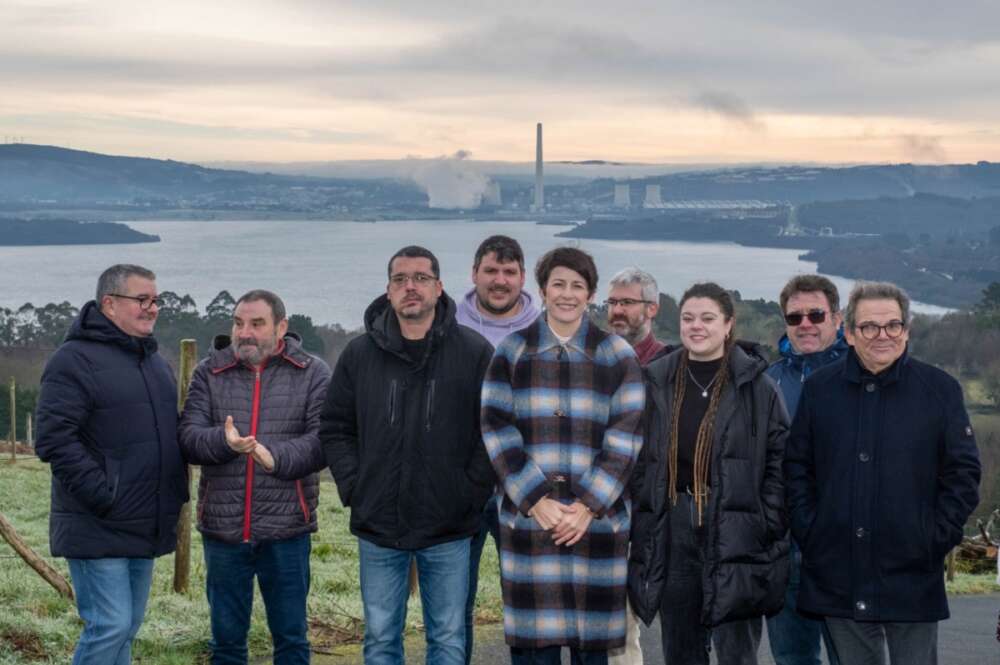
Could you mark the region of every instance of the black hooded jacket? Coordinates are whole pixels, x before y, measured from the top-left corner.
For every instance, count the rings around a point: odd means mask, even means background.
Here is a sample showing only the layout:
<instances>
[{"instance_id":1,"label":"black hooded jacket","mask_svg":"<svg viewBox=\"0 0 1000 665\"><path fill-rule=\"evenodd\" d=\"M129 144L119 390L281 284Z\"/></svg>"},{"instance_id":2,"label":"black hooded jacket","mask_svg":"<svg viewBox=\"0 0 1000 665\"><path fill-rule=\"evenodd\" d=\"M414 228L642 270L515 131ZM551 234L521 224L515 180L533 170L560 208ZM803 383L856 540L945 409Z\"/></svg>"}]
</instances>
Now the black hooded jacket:
<instances>
[{"instance_id":1,"label":"black hooded jacket","mask_svg":"<svg viewBox=\"0 0 1000 665\"><path fill-rule=\"evenodd\" d=\"M739 342L730 352L730 380L722 394L713 433L708 500L704 515L707 535L704 554L702 623L711 627L727 621L775 613L782 608L789 571L788 522L784 505L782 459L790 421L775 383L764 372L768 365L757 345ZM667 448L676 374L683 347L647 365L647 404L644 416L646 438L632 479L633 513L628 579L629 598L637 614L648 624L659 610L668 566L669 512Z\"/></svg>"},{"instance_id":2,"label":"black hooded jacket","mask_svg":"<svg viewBox=\"0 0 1000 665\"><path fill-rule=\"evenodd\" d=\"M442 292L422 358L410 358L405 351L397 317L385 294L374 301L365 312L366 334L352 340L338 360L321 417L320 439L343 504L351 508L351 533L379 546L413 550L473 535L479 528L480 514L496 481L481 435L479 423L481 384L492 355L492 346L479 334L455 322L455 302Z\"/></svg>"},{"instance_id":3,"label":"black hooded jacket","mask_svg":"<svg viewBox=\"0 0 1000 665\"><path fill-rule=\"evenodd\" d=\"M155 338L129 336L103 315L94 300L85 304L66 337L44 368L37 410L37 455L52 467L50 546L52 555L74 558L153 557L174 551L176 543L176 526L181 506L188 498L186 471L176 439L177 417L177 391L173 372L157 350Z\"/></svg>"}]
</instances>

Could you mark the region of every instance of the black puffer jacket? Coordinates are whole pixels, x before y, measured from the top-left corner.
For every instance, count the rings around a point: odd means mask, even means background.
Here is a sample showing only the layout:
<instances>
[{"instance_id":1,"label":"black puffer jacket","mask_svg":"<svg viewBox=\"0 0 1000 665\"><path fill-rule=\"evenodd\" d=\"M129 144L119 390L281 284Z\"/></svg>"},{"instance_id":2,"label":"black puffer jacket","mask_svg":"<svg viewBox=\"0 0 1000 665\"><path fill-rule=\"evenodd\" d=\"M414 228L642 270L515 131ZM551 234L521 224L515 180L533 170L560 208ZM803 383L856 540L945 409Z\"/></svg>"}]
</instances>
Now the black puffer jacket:
<instances>
[{"instance_id":1,"label":"black puffer jacket","mask_svg":"<svg viewBox=\"0 0 1000 665\"><path fill-rule=\"evenodd\" d=\"M303 351L299 337L291 332L284 337L282 352L268 359L260 373L238 359L227 335L216 338L214 351L195 370L179 428L180 446L188 462L202 466L199 484L198 528L204 535L230 543L282 540L317 530L316 510L319 492L318 473L325 465L318 438L319 418L331 370L324 361ZM225 441L224 422L230 414L241 436L254 435L271 453L276 464L269 474L249 456L234 452Z\"/></svg>"},{"instance_id":2,"label":"black puffer jacket","mask_svg":"<svg viewBox=\"0 0 1000 665\"><path fill-rule=\"evenodd\" d=\"M739 343L730 353L730 381L722 394L713 435L709 499L704 516L707 532L704 557L702 622L711 627L727 621L775 613L783 604L789 569L789 544L782 478L782 457L790 423L775 383L763 373L768 365L755 345ZM633 478L634 511L628 577L629 597L637 614L649 624L660 607L667 568L669 533L669 513L667 447L675 377L679 361L686 350L681 348L647 366L646 439Z\"/></svg>"},{"instance_id":3,"label":"black puffer jacket","mask_svg":"<svg viewBox=\"0 0 1000 665\"><path fill-rule=\"evenodd\" d=\"M352 340L338 360L324 407L320 437L343 504L351 508L351 533L385 548L417 549L473 535L479 527L480 515L496 481L481 435L479 423L481 384L492 355L492 346L474 330L456 324L454 301L442 292L424 357L412 359L405 353L398 320L385 295L375 300L365 312L366 334Z\"/></svg>"},{"instance_id":4,"label":"black puffer jacket","mask_svg":"<svg viewBox=\"0 0 1000 665\"><path fill-rule=\"evenodd\" d=\"M36 451L40 459L50 464L52 473L50 544L52 555L72 558L151 557L173 552L176 544L176 526L181 505L188 499L186 471L176 441L177 415L176 386L172 370L157 351L156 339L129 336L103 315L94 300L86 304L72 325L66 339L47 363L42 378L36 418L37 428Z\"/></svg>"}]
</instances>

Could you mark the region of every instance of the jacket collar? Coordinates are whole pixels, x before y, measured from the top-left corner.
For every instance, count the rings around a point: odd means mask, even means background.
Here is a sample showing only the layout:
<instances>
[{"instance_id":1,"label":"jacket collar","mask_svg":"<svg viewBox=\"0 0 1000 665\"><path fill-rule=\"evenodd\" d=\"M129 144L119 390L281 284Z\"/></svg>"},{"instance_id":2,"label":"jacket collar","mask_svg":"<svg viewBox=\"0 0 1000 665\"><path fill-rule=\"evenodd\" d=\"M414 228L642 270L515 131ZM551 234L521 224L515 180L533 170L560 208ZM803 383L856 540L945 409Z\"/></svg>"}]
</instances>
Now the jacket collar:
<instances>
[{"instance_id":1,"label":"jacket collar","mask_svg":"<svg viewBox=\"0 0 1000 665\"><path fill-rule=\"evenodd\" d=\"M599 339L592 339L591 328L595 328L590 321L589 315L584 313L580 326L564 346L576 350L592 360L596 354L596 349ZM537 346L534 353L539 354L559 346L563 345L550 328L547 319L547 312L543 312L536 320L534 325L538 338Z\"/></svg>"},{"instance_id":2,"label":"jacket collar","mask_svg":"<svg viewBox=\"0 0 1000 665\"><path fill-rule=\"evenodd\" d=\"M764 357L761 346L755 343L738 340L730 352L729 365L734 384L738 387L746 383L750 382L767 368L767 362ZM665 388L672 382L683 354L687 352L683 346L679 346L676 350L657 359L647 366L646 375L654 387Z\"/></svg>"},{"instance_id":3,"label":"jacket collar","mask_svg":"<svg viewBox=\"0 0 1000 665\"><path fill-rule=\"evenodd\" d=\"M847 352L849 347L844 336L843 327L837 330L836 340L830 347L818 352L807 354L801 354L795 350L786 334L779 339L778 347L782 358L778 362L783 363L786 367L798 372L806 373L830 363L844 356Z\"/></svg>"},{"instance_id":4,"label":"jacket collar","mask_svg":"<svg viewBox=\"0 0 1000 665\"><path fill-rule=\"evenodd\" d=\"M900 380L902 372L909 361L908 344L902 355L888 368L877 375L873 375L863 367L853 347L849 349L845 365L845 377L853 383L861 383L865 377L874 377L877 383L882 386L890 385Z\"/></svg>"},{"instance_id":5,"label":"jacket collar","mask_svg":"<svg viewBox=\"0 0 1000 665\"><path fill-rule=\"evenodd\" d=\"M312 363L312 357L302 349L300 336L293 332L288 332L280 342L281 346L276 354L265 360L264 365L265 367L279 360L299 369L305 369ZM238 357L229 335L217 335L213 341L213 350L209 356L208 367L214 375L241 365L246 366Z\"/></svg>"},{"instance_id":6,"label":"jacket collar","mask_svg":"<svg viewBox=\"0 0 1000 665\"><path fill-rule=\"evenodd\" d=\"M85 304L72 324L66 336L66 341L73 340L83 340L114 345L139 356L149 356L157 352L158 344L153 336L141 337L128 335L103 314L95 300L91 300Z\"/></svg>"},{"instance_id":7,"label":"jacket collar","mask_svg":"<svg viewBox=\"0 0 1000 665\"><path fill-rule=\"evenodd\" d=\"M456 316L456 304L443 290L435 309L435 317L427 337L429 342L424 357L420 359L410 358L404 350L402 335L397 317L389 302L387 294L383 294L374 300L366 310L364 317L366 333L371 336L376 345L383 350L394 354L407 361L417 363L418 368L423 366L444 337L457 327Z\"/></svg>"}]
</instances>

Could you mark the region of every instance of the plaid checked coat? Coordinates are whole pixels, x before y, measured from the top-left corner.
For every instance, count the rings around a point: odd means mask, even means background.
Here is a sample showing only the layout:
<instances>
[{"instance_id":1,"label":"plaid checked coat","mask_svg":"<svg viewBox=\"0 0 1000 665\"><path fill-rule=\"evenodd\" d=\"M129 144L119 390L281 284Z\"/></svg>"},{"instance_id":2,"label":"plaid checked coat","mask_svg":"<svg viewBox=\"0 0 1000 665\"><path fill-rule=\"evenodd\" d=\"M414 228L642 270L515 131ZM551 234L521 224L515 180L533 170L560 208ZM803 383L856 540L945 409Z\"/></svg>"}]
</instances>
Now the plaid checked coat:
<instances>
[{"instance_id":1,"label":"plaid checked coat","mask_svg":"<svg viewBox=\"0 0 1000 665\"><path fill-rule=\"evenodd\" d=\"M513 647L534 648L561 645L587 650L606 650L624 645L626 621L625 591L631 508L626 486L642 444L640 424L645 395L640 367L631 346L620 337L601 331L585 317L576 334L563 347L552 333L543 314L532 325L505 338L497 348L483 384L481 425L485 444L504 491L499 513L502 586L506 642ZM596 514L586 535L573 547L555 546L551 538L527 512L545 495L567 504L578 498Z\"/></svg>"}]
</instances>

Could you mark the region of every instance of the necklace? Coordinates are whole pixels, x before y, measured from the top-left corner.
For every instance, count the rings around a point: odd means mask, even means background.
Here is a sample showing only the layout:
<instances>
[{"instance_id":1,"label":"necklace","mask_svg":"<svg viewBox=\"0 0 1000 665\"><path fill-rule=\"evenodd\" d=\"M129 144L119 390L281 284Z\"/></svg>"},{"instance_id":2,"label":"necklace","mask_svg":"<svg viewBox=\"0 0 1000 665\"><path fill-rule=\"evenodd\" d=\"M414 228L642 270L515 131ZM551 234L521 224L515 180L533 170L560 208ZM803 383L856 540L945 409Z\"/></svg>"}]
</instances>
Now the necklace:
<instances>
[{"instance_id":1,"label":"necklace","mask_svg":"<svg viewBox=\"0 0 1000 665\"><path fill-rule=\"evenodd\" d=\"M701 390L701 394L703 398L707 398L709 395L708 391L716 380L717 376L713 376L712 380L708 382L708 385L703 386L698 382L691 371L690 367L688 367L687 370L688 375L693 383Z\"/></svg>"}]
</instances>

